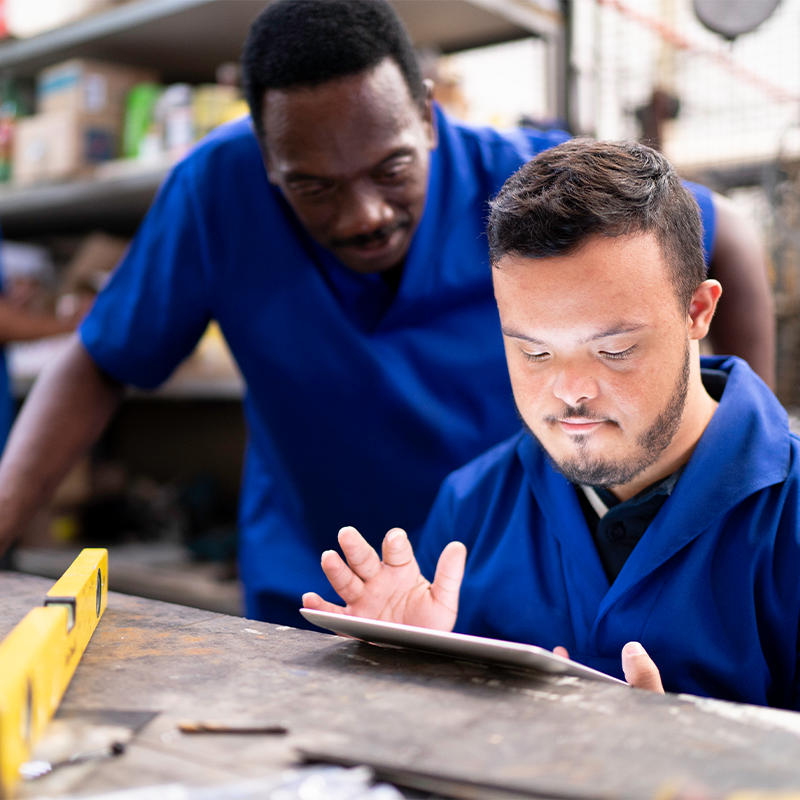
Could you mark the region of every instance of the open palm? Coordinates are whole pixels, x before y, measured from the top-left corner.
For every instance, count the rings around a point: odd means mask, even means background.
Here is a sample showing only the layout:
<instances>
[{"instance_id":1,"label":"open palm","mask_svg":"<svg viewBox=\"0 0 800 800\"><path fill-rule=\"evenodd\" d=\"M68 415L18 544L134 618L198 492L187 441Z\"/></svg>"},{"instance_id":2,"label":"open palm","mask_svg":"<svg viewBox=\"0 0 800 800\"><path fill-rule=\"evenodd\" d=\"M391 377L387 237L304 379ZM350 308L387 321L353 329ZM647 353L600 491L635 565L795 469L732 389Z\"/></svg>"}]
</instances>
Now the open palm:
<instances>
[{"instance_id":1,"label":"open palm","mask_svg":"<svg viewBox=\"0 0 800 800\"><path fill-rule=\"evenodd\" d=\"M339 542L347 563L334 551L326 551L322 557L322 567L333 588L346 604L344 608L328 602L315 593L303 595L304 607L448 631L452 630L457 616L459 592L466 558L466 548L460 542L450 542L441 554L432 584L422 576L406 533L397 527L385 535L382 547L383 561L355 528L345 527L339 533Z\"/></svg>"}]
</instances>

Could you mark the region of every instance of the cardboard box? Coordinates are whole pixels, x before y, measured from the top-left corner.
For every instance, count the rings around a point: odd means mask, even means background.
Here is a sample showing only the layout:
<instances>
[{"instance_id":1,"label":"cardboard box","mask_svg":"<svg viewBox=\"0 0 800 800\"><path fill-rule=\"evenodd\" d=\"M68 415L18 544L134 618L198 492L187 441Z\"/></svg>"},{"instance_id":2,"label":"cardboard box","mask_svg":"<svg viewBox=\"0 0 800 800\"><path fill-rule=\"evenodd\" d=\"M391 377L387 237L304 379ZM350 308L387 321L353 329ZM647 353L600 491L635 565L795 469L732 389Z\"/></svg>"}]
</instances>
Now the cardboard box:
<instances>
[{"instance_id":1,"label":"cardboard box","mask_svg":"<svg viewBox=\"0 0 800 800\"><path fill-rule=\"evenodd\" d=\"M73 59L42 70L37 79L37 110L41 113L61 111L73 111L88 115L119 115L121 124L124 117L128 93L139 83L157 81L158 75L153 71L106 62L83 59Z\"/></svg>"},{"instance_id":2,"label":"cardboard box","mask_svg":"<svg viewBox=\"0 0 800 800\"><path fill-rule=\"evenodd\" d=\"M86 115L75 111L57 111L19 119L15 133L12 175L13 183L24 184L38 181L71 178L89 172L95 164L118 156L120 136L120 121L117 116Z\"/></svg>"}]
</instances>

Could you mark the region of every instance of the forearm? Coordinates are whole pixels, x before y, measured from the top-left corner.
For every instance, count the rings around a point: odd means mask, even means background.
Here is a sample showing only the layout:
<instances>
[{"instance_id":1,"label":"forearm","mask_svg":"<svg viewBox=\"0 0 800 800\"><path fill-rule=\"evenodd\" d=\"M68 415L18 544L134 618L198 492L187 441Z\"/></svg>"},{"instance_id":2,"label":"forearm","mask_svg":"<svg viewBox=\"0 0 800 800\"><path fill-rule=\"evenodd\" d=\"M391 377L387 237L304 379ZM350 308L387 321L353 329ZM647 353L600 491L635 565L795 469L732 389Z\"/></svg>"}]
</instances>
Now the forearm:
<instances>
[{"instance_id":1,"label":"forearm","mask_svg":"<svg viewBox=\"0 0 800 800\"><path fill-rule=\"evenodd\" d=\"M77 319L63 320L51 315L33 313L17 307L4 298L0 297L0 345L15 341L27 341L72 332L75 327Z\"/></svg>"},{"instance_id":2,"label":"forearm","mask_svg":"<svg viewBox=\"0 0 800 800\"><path fill-rule=\"evenodd\" d=\"M76 336L68 349L58 360L44 371L35 384L13 428L0 463L0 554L4 551L42 503L46 501L73 463L99 437L121 400L123 387L102 374Z\"/></svg>"},{"instance_id":3,"label":"forearm","mask_svg":"<svg viewBox=\"0 0 800 800\"><path fill-rule=\"evenodd\" d=\"M753 225L739 213L727 199L715 196L715 208L717 216L717 232L710 274L721 282L723 291L710 332L710 338L716 353L736 355L745 359L770 387L775 386L775 326L773 300L767 272L765 255L761 240Z\"/></svg>"},{"instance_id":4,"label":"forearm","mask_svg":"<svg viewBox=\"0 0 800 800\"><path fill-rule=\"evenodd\" d=\"M775 389L775 327L770 318L772 306L772 297L750 298L752 303L748 304L746 294L740 299L731 296L731 292L724 290L724 301L731 301L726 304L721 302L710 331L710 338L715 352L739 356L747 361L751 367L771 388ZM740 310L748 305L770 308L770 315L766 312L750 315Z\"/></svg>"}]
</instances>

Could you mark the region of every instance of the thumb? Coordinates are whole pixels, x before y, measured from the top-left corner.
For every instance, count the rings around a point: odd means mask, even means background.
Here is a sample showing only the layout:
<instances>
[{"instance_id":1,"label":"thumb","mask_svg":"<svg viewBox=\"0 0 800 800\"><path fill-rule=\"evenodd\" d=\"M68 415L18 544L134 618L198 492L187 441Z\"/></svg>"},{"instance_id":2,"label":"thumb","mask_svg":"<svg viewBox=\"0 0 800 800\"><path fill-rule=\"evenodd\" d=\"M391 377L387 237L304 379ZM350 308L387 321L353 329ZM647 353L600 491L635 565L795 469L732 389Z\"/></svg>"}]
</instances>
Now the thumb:
<instances>
[{"instance_id":1,"label":"thumb","mask_svg":"<svg viewBox=\"0 0 800 800\"><path fill-rule=\"evenodd\" d=\"M464 573L467 549L462 543L453 541L449 543L444 549L439 559L431 589L433 599L451 611L454 617L453 622L454 624L458 609L460 588Z\"/></svg>"},{"instance_id":2,"label":"thumb","mask_svg":"<svg viewBox=\"0 0 800 800\"><path fill-rule=\"evenodd\" d=\"M641 644L637 642L629 642L622 649L622 666L626 681L633 687L664 694L664 691L658 669Z\"/></svg>"}]
</instances>

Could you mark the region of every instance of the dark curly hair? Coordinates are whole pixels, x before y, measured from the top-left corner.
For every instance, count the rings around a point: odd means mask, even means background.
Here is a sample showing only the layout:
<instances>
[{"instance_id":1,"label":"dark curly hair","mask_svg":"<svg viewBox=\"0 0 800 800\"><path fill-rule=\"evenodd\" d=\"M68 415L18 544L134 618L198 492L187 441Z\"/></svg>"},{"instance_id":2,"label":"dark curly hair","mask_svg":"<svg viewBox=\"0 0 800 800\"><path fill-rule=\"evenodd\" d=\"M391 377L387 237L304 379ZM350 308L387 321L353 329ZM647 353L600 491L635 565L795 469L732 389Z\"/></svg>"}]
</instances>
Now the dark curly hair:
<instances>
[{"instance_id":1,"label":"dark curly hair","mask_svg":"<svg viewBox=\"0 0 800 800\"><path fill-rule=\"evenodd\" d=\"M413 100L423 109L426 95L414 49L406 30L398 16L386 0L278 0L266 8L253 23L244 45L241 60L244 91L257 132L263 141L263 111L265 90L317 85L335 78L356 74L375 66L388 57L394 59L403 74Z\"/></svg>"},{"instance_id":2,"label":"dark curly hair","mask_svg":"<svg viewBox=\"0 0 800 800\"><path fill-rule=\"evenodd\" d=\"M491 262L495 265L505 254L534 258L566 254L581 247L588 237L599 235L611 237L637 233L654 233L668 263L678 299L687 308L696 288L707 276L702 246L702 227L698 206L690 192L684 187L670 163L657 151L635 142L599 142L588 139L575 139L539 154L508 179L492 203L488 229Z\"/></svg>"}]
</instances>

